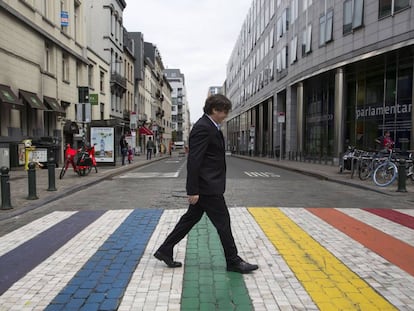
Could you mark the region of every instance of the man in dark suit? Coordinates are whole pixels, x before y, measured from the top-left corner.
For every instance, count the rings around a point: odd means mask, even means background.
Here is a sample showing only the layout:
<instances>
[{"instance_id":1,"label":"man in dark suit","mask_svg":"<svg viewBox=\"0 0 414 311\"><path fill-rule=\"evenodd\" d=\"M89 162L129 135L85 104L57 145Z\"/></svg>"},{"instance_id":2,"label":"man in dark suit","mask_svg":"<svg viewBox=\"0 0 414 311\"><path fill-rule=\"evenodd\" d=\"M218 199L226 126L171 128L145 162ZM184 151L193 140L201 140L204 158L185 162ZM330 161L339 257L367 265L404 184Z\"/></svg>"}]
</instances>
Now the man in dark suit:
<instances>
[{"instance_id":1,"label":"man in dark suit","mask_svg":"<svg viewBox=\"0 0 414 311\"><path fill-rule=\"evenodd\" d=\"M173 260L173 247L186 236L191 229L201 218L205 212L217 230L223 247L227 265L227 270L242 273L247 273L257 269L257 265L249 264L239 257L232 233L229 214L224 197L226 178L225 144L222 132L220 130L220 125L227 116L231 108L231 101L223 95L217 94L207 98L204 108L205 113L194 125L189 137L189 151L187 163L187 180L186 184L189 206L187 211L180 219L176 226L156 252L154 256L158 259L165 262L168 266L173 268L182 266L182 264Z\"/></svg>"}]
</instances>

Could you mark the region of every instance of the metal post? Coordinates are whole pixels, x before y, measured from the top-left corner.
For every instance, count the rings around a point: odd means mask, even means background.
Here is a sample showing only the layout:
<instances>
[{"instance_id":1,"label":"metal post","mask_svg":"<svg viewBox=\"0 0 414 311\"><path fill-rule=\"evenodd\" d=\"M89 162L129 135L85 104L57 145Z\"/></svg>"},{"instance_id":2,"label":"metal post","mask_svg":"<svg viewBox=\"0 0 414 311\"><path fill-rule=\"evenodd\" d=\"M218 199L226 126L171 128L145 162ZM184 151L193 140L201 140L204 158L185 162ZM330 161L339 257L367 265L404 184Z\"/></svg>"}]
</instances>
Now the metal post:
<instances>
[{"instance_id":1,"label":"metal post","mask_svg":"<svg viewBox=\"0 0 414 311\"><path fill-rule=\"evenodd\" d=\"M36 165L34 162L30 162L28 165L28 200L34 200L38 199L37 195L36 194Z\"/></svg>"},{"instance_id":2,"label":"metal post","mask_svg":"<svg viewBox=\"0 0 414 311\"><path fill-rule=\"evenodd\" d=\"M1 170L1 209L3 210L12 209L10 195L9 171L10 170L6 167L2 167Z\"/></svg>"},{"instance_id":3,"label":"metal post","mask_svg":"<svg viewBox=\"0 0 414 311\"><path fill-rule=\"evenodd\" d=\"M407 192L406 187L406 160L404 159L400 159L398 165L398 187L397 192Z\"/></svg>"},{"instance_id":4,"label":"metal post","mask_svg":"<svg viewBox=\"0 0 414 311\"><path fill-rule=\"evenodd\" d=\"M47 191L55 191L57 190L55 184L55 168L56 166L54 157L53 152L54 151L50 148L48 151L49 155L48 160L48 187Z\"/></svg>"}]
</instances>

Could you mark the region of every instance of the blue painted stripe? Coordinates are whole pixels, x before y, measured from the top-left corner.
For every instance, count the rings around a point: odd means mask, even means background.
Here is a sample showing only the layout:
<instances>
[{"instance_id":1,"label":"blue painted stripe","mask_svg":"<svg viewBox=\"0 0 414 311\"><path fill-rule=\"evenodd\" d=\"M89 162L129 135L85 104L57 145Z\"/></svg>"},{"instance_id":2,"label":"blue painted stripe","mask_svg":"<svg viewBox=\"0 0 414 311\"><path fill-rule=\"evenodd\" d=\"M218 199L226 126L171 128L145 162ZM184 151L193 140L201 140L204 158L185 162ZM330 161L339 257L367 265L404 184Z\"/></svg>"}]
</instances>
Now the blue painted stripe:
<instances>
[{"instance_id":1,"label":"blue painted stripe","mask_svg":"<svg viewBox=\"0 0 414 311\"><path fill-rule=\"evenodd\" d=\"M105 213L105 211L81 211L62 221L42 232L35 237L31 239L0 257L0 296L6 291L17 281L38 265L71 239L78 233L94 221Z\"/></svg>"},{"instance_id":2,"label":"blue painted stripe","mask_svg":"<svg viewBox=\"0 0 414 311\"><path fill-rule=\"evenodd\" d=\"M146 245L157 225L163 210L143 210L134 210L89 260L85 264L65 287L53 300L45 310L47 311L64 310L84 310L93 311L116 310L120 303L126 288L144 252Z\"/></svg>"}]
</instances>

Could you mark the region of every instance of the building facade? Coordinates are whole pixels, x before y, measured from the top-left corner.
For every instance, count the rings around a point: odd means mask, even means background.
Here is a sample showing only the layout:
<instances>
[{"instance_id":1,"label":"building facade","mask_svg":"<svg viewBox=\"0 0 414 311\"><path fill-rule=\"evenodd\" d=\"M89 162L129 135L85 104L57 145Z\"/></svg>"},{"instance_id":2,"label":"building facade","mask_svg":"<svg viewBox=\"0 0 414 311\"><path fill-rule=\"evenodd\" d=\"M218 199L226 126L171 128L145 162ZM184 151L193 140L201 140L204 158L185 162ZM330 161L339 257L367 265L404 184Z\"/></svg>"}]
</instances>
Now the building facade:
<instances>
[{"instance_id":1,"label":"building facade","mask_svg":"<svg viewBox=\"0 0 414 311\"><path fill-rule=\"evenodd\" d=\"M190 117L187 98L186 91L185 78L184 74L181 73L179 69L165 69L164 73L172 88L172 114L171 112L172 120L172 137L173 141L183 141L187 146L188 140L190 128Z\"/></svg>"},{"instance_id":2,"label":"building facade","mask_svg":"<svg viewBox=\"0 0 414 311\"><path fill-rule=\"evenodd\" d=\"M34 141L40 141L45 137L52 139L63 152L62 138L64 134L76 135L80 132L77 124L72 122L76 115L76 104L78 100L78 87L88 85L88 66L89 62L87 58L84 15L84 2L72 0L52 1L41 1L27 0L11 1L5 0L0 2L0 26L2 30L0 34L0 104L1 108L0 123L1 164L11 168L25 163L21 145L23 139L29 138Z\"/></svg>"},{"instance_id":3,"label":"building facade","mask_svg":"<svg viewBox=\"0 0 414 311\"><path fill-rule=\"evenodd\" d=\"M254 0L249 11L227 66L226 91L235 106L228 120L228 145L235 152L269 156L285 156L298 153L313 157L338 159L347 145L355 145L360 148L375 149L375 138L390 130L397 147L403 150L414 149L413 118L412 100L413 76L414 11L409 0L350 0L340 1L334 0L312 1Z\"/></svg>"}]
</instances>

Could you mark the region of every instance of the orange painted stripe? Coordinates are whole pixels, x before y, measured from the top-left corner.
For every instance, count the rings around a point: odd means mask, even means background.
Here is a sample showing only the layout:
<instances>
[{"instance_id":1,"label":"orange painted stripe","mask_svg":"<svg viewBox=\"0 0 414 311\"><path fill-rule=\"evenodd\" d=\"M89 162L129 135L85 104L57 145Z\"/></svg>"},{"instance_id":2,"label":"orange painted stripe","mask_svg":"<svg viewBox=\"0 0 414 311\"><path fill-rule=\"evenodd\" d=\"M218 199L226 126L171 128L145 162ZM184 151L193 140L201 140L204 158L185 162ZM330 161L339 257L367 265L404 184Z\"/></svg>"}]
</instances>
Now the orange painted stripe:
<instances>
[{"instance_id":1,"label":"orange painted stripe","mask_svg":"<svg viewBox=\"0 0 414 311\"><path fill-rule=\"evenodd\" d=\"M307 208L307 210L344 233L371 250L408 273L414 277L414 247L381 231L374 228L339 211L332 208Z\"/></svg>"}]
</instances>

